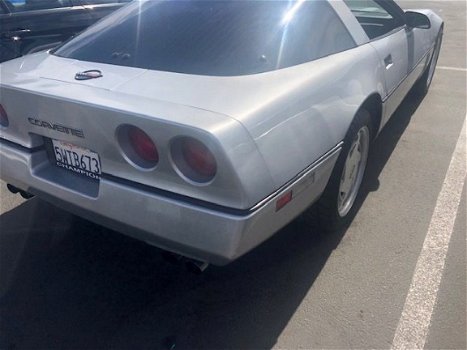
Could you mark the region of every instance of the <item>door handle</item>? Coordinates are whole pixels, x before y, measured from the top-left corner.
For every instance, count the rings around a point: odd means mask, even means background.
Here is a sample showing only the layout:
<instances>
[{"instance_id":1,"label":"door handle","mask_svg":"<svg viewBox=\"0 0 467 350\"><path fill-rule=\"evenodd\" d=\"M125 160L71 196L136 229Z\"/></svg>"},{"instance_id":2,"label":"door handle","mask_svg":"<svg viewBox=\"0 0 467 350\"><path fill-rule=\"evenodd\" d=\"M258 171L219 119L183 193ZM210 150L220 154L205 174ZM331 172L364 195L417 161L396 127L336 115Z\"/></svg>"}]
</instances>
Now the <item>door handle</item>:
<instances>
[{"instance_id":1,"label":"door handle","mask_svg":"<svg viewBox=\"0 0 467 350\"><path fill-rule=\"evenodd\" d=\"M386 69L390 69L393 65L392 55L390 53L389 55L385 57L384 61Z\"/></svg>"},{"instance_id":2,"label":"door handle","mask_svg":"<svg viewBox=\"0 0 467 350\"><path fill-rule=\"evenodd\" d=\"M2 34L2 37L14 40L18 40L20 39L22 35L30 33L32 31L29 29L15 29L6 32Z\"/></svg>"},{"instance_id":3,"label":"door handle","mask_svg":"<svg viewBox=\"0 0 467 350\"><path fill-rule=\"evenodd\" d=\"M23 29L17 28L19 29L16 29L9 31L9 34L14 35L18 35L28 33L32 30L28 29Z\"/></svg>"}]
</instances>

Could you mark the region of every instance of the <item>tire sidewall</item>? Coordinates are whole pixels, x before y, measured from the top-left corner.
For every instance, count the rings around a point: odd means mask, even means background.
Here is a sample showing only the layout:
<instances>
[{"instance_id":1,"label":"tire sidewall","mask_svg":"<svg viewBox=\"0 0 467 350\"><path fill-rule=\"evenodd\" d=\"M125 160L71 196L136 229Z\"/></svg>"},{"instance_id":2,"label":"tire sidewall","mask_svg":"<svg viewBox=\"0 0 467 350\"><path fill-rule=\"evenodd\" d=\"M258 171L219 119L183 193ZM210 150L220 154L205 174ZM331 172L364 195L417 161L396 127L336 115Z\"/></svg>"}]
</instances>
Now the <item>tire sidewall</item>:
<instances>
[{"instance_id":1,"label":"tire sidewall","mask_svg":"<svg viewBox=\"0 0 467 350\"><path fill-rule=\"evenodd\" d=\"M357 206L356 204L361 196L361 188L365 177L366 167L363 171L363 179L360 185L355 199L348 213L344 216L340 215L338 209L338 199L340 188L340 184L346 161L352 144L361 128L367 125L369 132L370 147L374 134L374 130L371 118L370 113L364 109L360 109L354 118L346 134L341 152L337 160L326 188L317 204L319 225L324 231L334 231L348 224L353 218L355 214Z\"/></svg>"}]
</instances>

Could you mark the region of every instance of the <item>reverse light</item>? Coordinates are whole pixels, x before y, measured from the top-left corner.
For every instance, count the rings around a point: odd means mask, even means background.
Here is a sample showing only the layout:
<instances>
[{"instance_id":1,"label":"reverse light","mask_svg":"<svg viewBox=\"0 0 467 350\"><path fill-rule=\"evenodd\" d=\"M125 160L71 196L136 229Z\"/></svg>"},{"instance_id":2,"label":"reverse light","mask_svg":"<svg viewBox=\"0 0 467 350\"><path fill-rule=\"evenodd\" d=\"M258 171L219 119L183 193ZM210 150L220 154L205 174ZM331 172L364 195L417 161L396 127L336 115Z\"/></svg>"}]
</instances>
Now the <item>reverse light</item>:
<instances>
[{"instance_id":1,"label":"reverse light","mask_svg":"<svg viewBox=\"0 0 467 350\"><path fill-rule=\"evenodd\" d=\"M159 154L156 145L150 137L141 129L137 127L129 125L124 125L119 127L117 134L118 141L124 154L128 160L140 167L148 169L155 167L159 160Z\"/></svg>"},{"instance_id":2,"label":"reverse light","mask_svg":"<svg viewBox=\"0 0 467 350\"><path fill-rule=\"evenodd\" d=\"M9 120L6 112L2 105L0 103L0 125L3 127L8 127L9 123Z\"/></svg>"},{"instance_id":3,"label":"reverse light","mask_svg":"<svg viewBox=\"0 0 467 350\"><path fill-rule=\"evenodd\" d=\"M195 138L189 137L179 137L172 144L172 159L176 167L183 176L194 182L201 183L207 183L213 179L217 172L217 163L213 154L205 144Z\"/></svg>"}]
</instances>

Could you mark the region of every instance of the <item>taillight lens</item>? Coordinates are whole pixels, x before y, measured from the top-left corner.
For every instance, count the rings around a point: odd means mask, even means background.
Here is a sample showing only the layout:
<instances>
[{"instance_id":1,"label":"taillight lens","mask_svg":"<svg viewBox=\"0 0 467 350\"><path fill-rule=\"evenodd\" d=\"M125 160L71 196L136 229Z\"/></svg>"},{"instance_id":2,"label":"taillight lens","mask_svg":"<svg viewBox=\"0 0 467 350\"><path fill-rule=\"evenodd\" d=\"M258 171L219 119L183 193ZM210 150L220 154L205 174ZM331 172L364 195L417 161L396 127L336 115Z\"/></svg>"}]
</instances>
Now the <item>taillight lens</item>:
<instances>
[{"instance_id":1,"label":"taillight lens","mask_svg":"<svg viewBox=\"0 0 467 350\"><path fill-rule=\"evenodd\" d=\"M217 166L215 159L213 155L205 145L199 141L191 138L187 138L182 141L182 153L185 160L190 167L196 172L205 177L212 177L216 174Z\"/></svg>"},{"instance_id":2,"label":"taillight lens","mask_svg":"<svg viewBox=\"0 0 467 350\"><path fill-rule=\"evenodd\" d=\"M175 140L172 145L172 158L178 170L187 178L198 183L205 183L211 181L217 173L217 163L213 153L209 150L207 146L198 140L190 137L182 137Z\"/></svg>"},{"instance_id":3,"label":"taillight lens","mask_svg":"<svg viewBox=\"0 0 467 350\"><path fill-rule=\"evenodd\" d=\"M117 131L117 138L121 148L126 158L132 163L140 167L147 169L155 167L159 160L159 154L155 143L143 130L137 127L129 125L121 125Z\"/></svg>"},{"instance_id":4,"label":"taillight lens","mask_svg":"<svg viewBox=\"0 0 467 350\"><path fill-rule=\"evenodd\" d=\"M133 148L136 154L144 160L150 162L157 163L159 159L158 152L156 146L149 136L145 132L138 128L134 127L129 129L128 134L130 144Z\"/></svg>"},{"instance_id":5,"label":"taillight lens","mask_svg":"<svg viewBox=\"0 0 467 350\"><path fill-rule=\"evenodd\" d=\"M0 125L4 127L8 127L9 123L9 120L6 112L2 105L0 103Z\"/></svg>"}]
</instances>

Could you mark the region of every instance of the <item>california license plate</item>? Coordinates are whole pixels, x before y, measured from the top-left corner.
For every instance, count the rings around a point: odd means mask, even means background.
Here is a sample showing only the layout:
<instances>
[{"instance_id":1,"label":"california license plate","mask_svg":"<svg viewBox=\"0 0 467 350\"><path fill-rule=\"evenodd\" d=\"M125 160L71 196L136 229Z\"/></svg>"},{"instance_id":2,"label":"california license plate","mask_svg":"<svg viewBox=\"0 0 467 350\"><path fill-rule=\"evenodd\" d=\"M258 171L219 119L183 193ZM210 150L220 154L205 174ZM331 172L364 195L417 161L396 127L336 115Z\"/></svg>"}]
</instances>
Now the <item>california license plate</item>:
<instances>
[{"instance_id":1,"label":"california license plate","mask_svg":"<svg viewBox=\"0 0 467 350\"><path fill-rule=\"evenodd\" d=\"M88 149L65 142L56 140L52 140L55 158L57 166L94 179L99 179L101 172L101 166L98 154Z\"/></svg>"}]
</instances>

